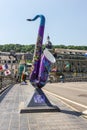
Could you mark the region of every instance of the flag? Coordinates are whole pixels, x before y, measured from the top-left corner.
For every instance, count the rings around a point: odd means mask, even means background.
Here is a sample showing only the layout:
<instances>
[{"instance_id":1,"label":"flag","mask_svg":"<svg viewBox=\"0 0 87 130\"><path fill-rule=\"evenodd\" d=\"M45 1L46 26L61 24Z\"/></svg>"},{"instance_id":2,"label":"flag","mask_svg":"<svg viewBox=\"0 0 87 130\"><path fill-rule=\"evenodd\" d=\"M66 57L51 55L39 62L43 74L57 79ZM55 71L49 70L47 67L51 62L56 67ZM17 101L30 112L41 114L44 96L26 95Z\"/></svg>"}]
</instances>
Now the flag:
<instances>
[{"instance_id":1,"label":"flag","mask_svg":"<svg viewBox=\"0 0 87 130\"><path fill-rule=\"evenodd\" d=\"M8 69L8 65L6 64L2 65L0 65L0 71L2 71Z\"/></svg>"},{"instance_id":2,"label":"flag","mask_svg":"<svg viewBox=\"0 0 87 130\"><path fill-rule=\"evenodd\" d=\"M70 64L68 64L64 67L67 68L71 67L70 66Z\"/></svg>"},{"instance_id":3,"label":"flag","mask_svg":"<svg viewBox=\"0 0 87 130\"><path fill-rule=\"evenodd\" d=\"M4 70L3 69L2 65L0 65L0 71Z\"/></svg>"},{"instance_id":4,"label":"flag","mask_svg":"<svg viewBox=\"0 0 87 130\"><path fill-rule=\"evenodd\" d=\"M7 69L7 70L4 71L5 76L12 74L11 73L11 71Z\"/></svg>"},{"instance_id":5,"label":"flag","mask_svg":"<svg viewBox=\"0 0 87 130\"><path fill-rule=\"evenodd\" d=\"M3 70L8 69L8 65L7 64L3 64L5 65L2 65Z\"/></svg>"},{"instance_id":6,"label":"flag","mask_svg":"<svg viewBox=\"0 0 87 130\"><path fill-rule=\"evenodd\" d=\"M70 68L70 64L68 62L64 67L64 69Z\"/></svg>"}]
</instances>

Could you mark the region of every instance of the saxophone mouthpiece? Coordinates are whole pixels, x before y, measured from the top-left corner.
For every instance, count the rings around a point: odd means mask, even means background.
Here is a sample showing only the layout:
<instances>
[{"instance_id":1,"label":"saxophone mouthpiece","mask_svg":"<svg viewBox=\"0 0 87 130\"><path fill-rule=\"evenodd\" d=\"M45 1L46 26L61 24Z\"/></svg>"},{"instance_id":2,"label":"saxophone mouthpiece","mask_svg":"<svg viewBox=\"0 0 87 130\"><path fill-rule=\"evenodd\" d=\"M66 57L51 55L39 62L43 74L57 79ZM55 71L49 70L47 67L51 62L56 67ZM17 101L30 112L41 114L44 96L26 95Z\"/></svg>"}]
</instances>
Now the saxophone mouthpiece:
<instances>
[{"instance_id":1,"label":"saxophone mouthpiece","mask_svg":"<svg viewBox=\"0 0 87 130\"><path fill-rule=\"evenodd\" d=\"M27 19L27 21L33 21L31 19Z\"/></svg>"}]
</instances>

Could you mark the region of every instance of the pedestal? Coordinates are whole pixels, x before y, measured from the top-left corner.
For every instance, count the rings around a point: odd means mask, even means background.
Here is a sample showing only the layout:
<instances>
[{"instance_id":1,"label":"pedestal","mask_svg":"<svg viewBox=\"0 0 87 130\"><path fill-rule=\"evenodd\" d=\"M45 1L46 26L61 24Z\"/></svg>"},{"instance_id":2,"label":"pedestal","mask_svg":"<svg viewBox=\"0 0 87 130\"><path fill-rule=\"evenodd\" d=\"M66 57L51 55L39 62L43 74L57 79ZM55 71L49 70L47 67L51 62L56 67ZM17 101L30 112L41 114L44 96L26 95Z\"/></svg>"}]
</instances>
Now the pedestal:
<instances>
[{"instance_id":1,"label":"pedestal","mask_svg":"<svg viewBox=\"0 0 87 130\"><path fill-rule=\"evenodd\" d=\"M38 88L34 88L36 89L34 90L32 95L31 96L28 100L26 104L26 106L23 106L25 107L21 109L20 112L21 113L30 113L34 112L32 113L41 112L60 112L60 109L56 106L51 104L50 102L42 90L43 89Z\"/></svg>"}]
</instances>

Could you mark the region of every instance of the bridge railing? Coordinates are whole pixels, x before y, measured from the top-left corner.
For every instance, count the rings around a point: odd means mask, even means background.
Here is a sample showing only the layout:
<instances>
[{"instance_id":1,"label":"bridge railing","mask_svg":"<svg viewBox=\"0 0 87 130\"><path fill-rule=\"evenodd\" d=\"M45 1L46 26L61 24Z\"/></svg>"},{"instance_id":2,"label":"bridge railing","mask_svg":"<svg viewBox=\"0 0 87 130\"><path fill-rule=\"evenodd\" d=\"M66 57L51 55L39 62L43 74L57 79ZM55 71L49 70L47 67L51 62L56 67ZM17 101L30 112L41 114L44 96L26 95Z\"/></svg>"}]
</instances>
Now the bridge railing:
<instances>
[{"instance_id":1,"label":"bridge railing","mask_svg":"<svg viewBox=\"0 0 87 130\"><path fill-rule=\"evenodd\" d=\"M78 77L66 78L65 79L66 82L82 82L80 81L85 82L86 81L87 83L87 76L82 76L84 77Z\"/></svg>"},{"instance_id":2,"label":"bridge railing","mask_svg":"<svg viewBox=\"0 0 87 130\"><path fill-rule=\"evenodd\" d=\"M61 76L55 73L51 73L49 76L49 80L51 83L56 82L60 82L64 81L65 82L85 82L83 81L87 82L87 74L81 75L72 76L68 75L67 76L65 75L63 80L59 77Z\"/></svg>"},{"instance_id":3,"label":"bridge railing","mask_svg":"<svg viewBox=\"0 0 87 130\"><path fill-rule=\"evenodd\" d=\"M14 84L15 84L16 81L15 80L11 75L9 76L2 76L4 75L0 76L0 94L2 92L11 85Z\"/></svg>"}]
</instances>

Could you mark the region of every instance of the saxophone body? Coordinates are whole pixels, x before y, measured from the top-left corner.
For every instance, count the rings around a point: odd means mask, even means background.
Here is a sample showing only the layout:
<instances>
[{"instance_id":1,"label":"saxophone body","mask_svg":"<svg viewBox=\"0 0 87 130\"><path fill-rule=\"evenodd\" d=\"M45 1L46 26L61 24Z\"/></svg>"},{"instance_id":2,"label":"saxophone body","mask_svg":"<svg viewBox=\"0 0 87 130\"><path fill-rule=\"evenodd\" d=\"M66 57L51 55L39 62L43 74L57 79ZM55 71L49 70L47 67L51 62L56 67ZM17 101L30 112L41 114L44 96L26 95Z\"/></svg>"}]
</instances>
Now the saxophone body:
<instances>
[{"instance_id":1,"label":"saxophone body","mask_svg":"<svg viewBox=\"0 0 87 130\"><path fill-rule=\"evenodd\" d=\"M33 59L32 68L29 79L30 79L31 84L35 87L37 87L41 88L46 84L49 74L51 66L51 63L55 63L55 59L51 53L50 53L46 48L43 52L42 54L42 46L44 33L45 23L45 17L42 15L37 15L32 19L26 19L29 21L34 21L39 18L41 19L40 22L38 33L37 40L35 47Z\"/></svg>"}]
</instances>

